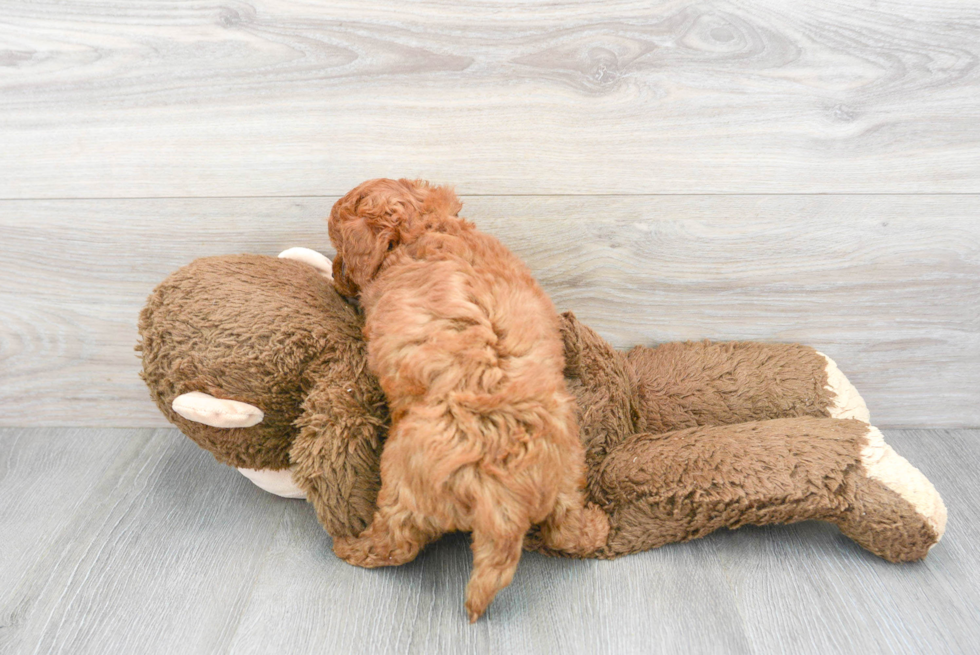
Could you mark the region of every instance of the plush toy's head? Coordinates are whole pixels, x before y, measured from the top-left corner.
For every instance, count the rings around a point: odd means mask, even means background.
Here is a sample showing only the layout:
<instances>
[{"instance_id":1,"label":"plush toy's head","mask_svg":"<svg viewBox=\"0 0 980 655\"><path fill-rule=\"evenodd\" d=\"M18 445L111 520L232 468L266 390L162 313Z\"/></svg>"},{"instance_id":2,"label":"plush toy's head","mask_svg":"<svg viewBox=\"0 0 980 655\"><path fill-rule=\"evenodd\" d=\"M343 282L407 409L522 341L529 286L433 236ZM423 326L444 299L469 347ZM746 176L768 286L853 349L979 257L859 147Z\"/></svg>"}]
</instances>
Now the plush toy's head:
<instances>
[{"instance_id":1,"label":"plush toy's head","mask_svg":"<svg viewBox=\"0 0 980 655\"><path fill-rule=\"evenodd\" d=\"M317 269L303 262L252 255L201 258L172 274L153 291L141 313L139 323L143 369L142 376L162 413L179 429L223 463L248 469L284 469L290 466L289 449L296 435L295 421L301 416L302 404L321 367L337 361L363 361L363 354L350 350L361 343L361 320L357 312L340 298ZM254 405L265 414L256 426L221 428L189 420L174 410L173 403L178 396L194 392Z\"/></svg>"},{"instance_id":2,"label":"plush toy's head","mask_svg":"<svg viewBox=\"0 0 980 655\"><path fill-rule=\"evenodd\" d=\"M426 229L427 217L456 216L462 207L454 192L448 187L435 186L423 181L376 179L361 184L335 203L328 221L329 234L337 253L333 263L333 275L337 291L348 299L357 296L360 290L383 269L387 258L394 249L409 242Z\"/></svg>"}]
</instances>

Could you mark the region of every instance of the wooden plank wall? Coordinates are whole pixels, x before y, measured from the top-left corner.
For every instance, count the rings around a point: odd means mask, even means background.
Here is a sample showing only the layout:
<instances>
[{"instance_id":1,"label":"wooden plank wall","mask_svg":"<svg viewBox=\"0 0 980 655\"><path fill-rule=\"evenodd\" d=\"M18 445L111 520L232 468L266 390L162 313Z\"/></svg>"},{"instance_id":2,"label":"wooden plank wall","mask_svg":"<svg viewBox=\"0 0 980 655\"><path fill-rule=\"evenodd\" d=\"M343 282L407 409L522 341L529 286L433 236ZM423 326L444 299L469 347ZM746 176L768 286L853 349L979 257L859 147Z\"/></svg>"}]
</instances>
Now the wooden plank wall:
<instances>
[{"instance_id":1,"label":"wooden plank wall","mask_svg":"<svg viewBox=\"0 0 980 655\"><path fill-rule=\"evenodd\" d=\"M980 5L952 0L797 2L517 2L175 2L162 0L37 2L8 0L0 12L0 425L163 426L141 385L134 353L136 315L148 291L170 271L196 257L233 252L275 253L294 244L330 251L323 220L335 198L365 178L415 175L456 185L471 219L498 235L533 267L560 307L574 311L619 347L677 339L751 339L809 342L834 358L865 395L877 424L895 427L980 427Z\"/></svg>"}]
</instances>

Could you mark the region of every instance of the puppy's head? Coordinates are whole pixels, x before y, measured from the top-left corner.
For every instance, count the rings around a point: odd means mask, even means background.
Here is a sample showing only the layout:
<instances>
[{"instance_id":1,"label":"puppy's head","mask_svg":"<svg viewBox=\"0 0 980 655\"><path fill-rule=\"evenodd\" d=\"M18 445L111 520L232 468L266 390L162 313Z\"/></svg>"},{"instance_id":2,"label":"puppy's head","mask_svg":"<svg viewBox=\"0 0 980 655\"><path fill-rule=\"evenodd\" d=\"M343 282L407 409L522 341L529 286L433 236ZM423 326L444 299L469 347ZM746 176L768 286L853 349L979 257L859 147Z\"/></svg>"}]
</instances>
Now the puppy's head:
<instances>
[{"instance_id":1,"label":"puppy's head","mask_svg":"<svg viewBox=\"0 0 980 655\"><path fill-rule=\"evenodd\" d=\"M431 226L429 218L457 216L462 205L449 187L434 186L422 181L375 179L363 183L335 203L328 220L329 236L337 252L333 265L334 285L342 296L352 298L384 268L386 260L397 247L410 242Z\"/></svg>"}]
</instances>

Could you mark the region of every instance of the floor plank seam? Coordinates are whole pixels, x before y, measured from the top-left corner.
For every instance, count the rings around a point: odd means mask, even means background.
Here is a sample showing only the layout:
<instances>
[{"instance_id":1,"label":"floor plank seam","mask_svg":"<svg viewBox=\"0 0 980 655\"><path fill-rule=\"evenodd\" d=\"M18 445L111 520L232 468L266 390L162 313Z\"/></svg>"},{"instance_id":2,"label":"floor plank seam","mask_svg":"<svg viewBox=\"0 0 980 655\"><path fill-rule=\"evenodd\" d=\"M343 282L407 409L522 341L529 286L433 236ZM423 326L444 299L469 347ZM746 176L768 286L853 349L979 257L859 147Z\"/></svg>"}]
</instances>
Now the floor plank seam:
<instances>
[{"instance_id":1,"label":"floor plank seam","mask_svg":"<svg viewBox=\"0 0 980 655\"><path fill-rule=\"evenodd\" d=\"M230 632L226 646L221 652L226 655L230 655L235 644L238 634L242 627L242 622L251 603L259 581L268 564L270 554L285 520L288 503L282 503L276 528L270 532L270 536L265 550L262 555L260 564L253 573L248 592L244 597L239 609L237 620L234 627Z\"/></svg>"},{"instance_id":2,"label":"floor plank seam","mask_svg":"<svg viewBox=\"0 0 980 655\"><path fill-rule=\"evenodd\" d=\"M714 555L722 572L725 582L729 590L732 605L739 619L741 632L745 642L749 647L750 653L754 654L758 652L748 629L748 622L743 610L737 593L736 588L731 579L729 568L717 548L714 551Z\"/></svg>"}]
</instances>

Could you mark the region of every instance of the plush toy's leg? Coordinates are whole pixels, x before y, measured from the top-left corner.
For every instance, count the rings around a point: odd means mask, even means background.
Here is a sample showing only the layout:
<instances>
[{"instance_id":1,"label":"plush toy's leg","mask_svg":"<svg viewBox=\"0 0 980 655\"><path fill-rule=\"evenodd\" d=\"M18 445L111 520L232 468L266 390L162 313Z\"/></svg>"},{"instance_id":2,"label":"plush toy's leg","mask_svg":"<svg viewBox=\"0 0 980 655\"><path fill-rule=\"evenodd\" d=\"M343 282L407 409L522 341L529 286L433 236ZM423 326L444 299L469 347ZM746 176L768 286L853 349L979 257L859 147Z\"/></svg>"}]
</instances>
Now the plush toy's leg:
<instances>
[{"instance_id":1,"label":"plush toy's leg","mask_svg":"<svg viewBox=\"0 0 980 655\"><path fill-rule=\"evenodd\" d=\"M640 419L638 427L641 431L662 432L698 426L729 425L750 421L807 416L857 419L868 422L870 418L864 400L831 359L809 347L797 344L773 344L749 342L709 342L665 343L655 348L636 347L626 356L635 373Z\"/></svg>"},{"instance_id":2,"label":"plush toy's leg","mask_svg":"<svg viewBox=\"0 0 980 655\"><path fill-rule=\"evenodd\" d=\"M858 420L802 418L696 428L661 434L636 434L611 452L597 472L596 497L610 516L610 536L603 556L613 557L707 535L720 528L816 520L830 521L865 548L889 561L909 561L922 558L939 541L945 528L946 510L937 492L924 476L886 445L876 429Z\"/></svg>"}]
</instances>

